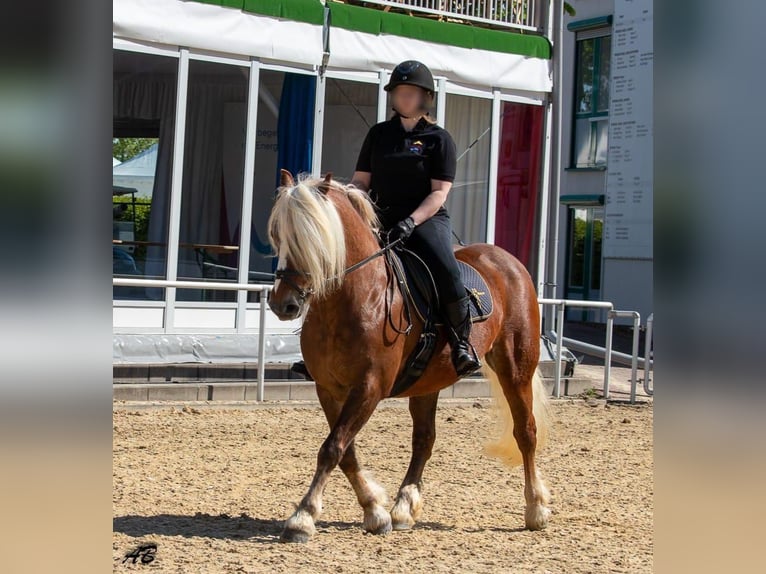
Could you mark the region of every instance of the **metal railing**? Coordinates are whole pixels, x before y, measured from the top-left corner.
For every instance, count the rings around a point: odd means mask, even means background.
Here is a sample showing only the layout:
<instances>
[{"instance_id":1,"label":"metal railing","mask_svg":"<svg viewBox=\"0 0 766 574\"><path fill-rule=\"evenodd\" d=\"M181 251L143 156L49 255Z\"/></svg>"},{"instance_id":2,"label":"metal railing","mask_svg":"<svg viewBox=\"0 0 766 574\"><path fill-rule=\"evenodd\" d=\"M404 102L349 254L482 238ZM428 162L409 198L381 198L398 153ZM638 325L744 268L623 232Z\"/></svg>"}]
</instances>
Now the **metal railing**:
<instances>
[{"instance_id":1,"label":"metal railing","mask_svg":"<svg viewBox=\"0 0 766 574\"><path fill-rule=\"evenodd\" d=\"M653 313L651 313L647 320L645 338L644 376L643 385L645 393L649 396L653 396L653 384L650 386L650 369L652 357L653 331Z\"/></svg>"},{"instance_id":2,"label":"metal railing","mask_svg":"<svg viewBox=\"0 0 766 574\"><path fill-rule=\"evenodd\" d=\"M614 319L620 317L633 318L633 342L631 359L631 385L630 402L635 403L639 361L643 361L644 375L643 386L647 395L652 396L654 391L649 384L649 373L652 365L651 352L653 329L653 313L648 317L645 342L645 358L639 359L640 314L635 311L614 310L612 302L539 298L537 302L541 305L549 305L557 307L557 313L555 337L556 341L555 375L553 396L557 398L561 397L561 364L562 346L565 339L563 335L564 319L566 307L602 309L607 311L606 337L604 349L591 345L580 343L580 347L588 347L596 351L602 351L605 361L603 395L605 399L609 399L609 383L612 359L613 355L623 355L612 350L612 340ZM113 286L125 286L222 290L259 292L259 327L257 401L264 401L265 375L265 354L267 295L274 287L270 284L244 284L228 282L188 281L178 281L124 278L113 278ZM566 340L571 343L579 343L571 340Z\"/></svg>"},{"instance_id":3,"label":"metal railing","mask_svg":"<svg viewBox=\"0 0 766 574\"><path fill-rule=\"evenodd\" d=\"M245 284L225 282L193 281L180 281L137 279L126 278L113 278L113 286L159 287L168 288L222 290L259 292L259 307L258 360L257 400L263 403L265 386L265 357L267 296L274 286L270 284Z\"/></svg>"},{"instance_id":4,"label":"metal railing","mask_svg":"<svg viewBox=\"0 0 766 574\"><path fill-rule=\"evenodd\" d=\"M498 26L530 30L537 30L542 27L538 21L536 0L365 0L364 5L376 4L383 6L404 9L415 13L435 15L451 19L456 19ZM355 4L354 0L346 0L346 3Z\"/></svg>"},{"instance_id":5,"label":"metal railing","mask_svg":"<svg viewBox=\"0 0 766 574\"><path fill-rule=\"evenodd\" d=\"M590 354L596 354L604 357L604 368L603 399L609 399L609 385L611 370L611 364L615 355L630 359L631 371L631 383L630 402L635 404L638 379L637 373L640 361L644 365L644 390L650 397L653 393L648 384L649 370L652 365L650 355L653 315L652 313L647 324L645 359L639 358L640 315L637 311L615 310L612 302L540 298L537 302L541 305L550 305L556 307L556 330L551 333L554 337L556 345L555 374L553 396L557 398L561 397L561 364L562 346L565 341L568 345L575 344L580 350L584 350ZM607 311L605 344L603 348L563 337L564 319L566 307L601 309ZM612 346L614 318L633 318L633 331L632 352L629 356L613 351Z\"/></svg>"}]
</instances>

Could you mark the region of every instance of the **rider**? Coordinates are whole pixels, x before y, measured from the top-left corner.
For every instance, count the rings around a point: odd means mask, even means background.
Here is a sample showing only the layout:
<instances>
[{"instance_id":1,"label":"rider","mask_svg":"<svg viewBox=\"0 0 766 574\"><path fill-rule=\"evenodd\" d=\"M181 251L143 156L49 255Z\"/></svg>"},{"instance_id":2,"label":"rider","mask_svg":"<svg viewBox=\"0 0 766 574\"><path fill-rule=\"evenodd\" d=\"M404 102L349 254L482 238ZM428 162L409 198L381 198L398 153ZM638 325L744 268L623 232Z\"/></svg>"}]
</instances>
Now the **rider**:
<instances>
[{"instance_id":1,"label":"rider","mask_svg":"<svg viewBox=\"0 0 766 574\"><path fill-rule=\"evenodd\" d=\"M372 126L363 142L351 184L369 192L377 207L382 226L383 237L390 243L398 239L423 259L429 268L440 291L443 315L449 326L447 330L452 350L451 356L456 372L461 376L477 370L481 365L469 339L471 328L469 303L452 246L452 231L450 219L444 204L456 174L456 146L450 134L430 118L428 111L434 96L434 81L431 71L421 62L410 60L401 63L394 69L389 82L383 89L391 93L394 115L388 120Z\"/></svg>"}]
</instances>

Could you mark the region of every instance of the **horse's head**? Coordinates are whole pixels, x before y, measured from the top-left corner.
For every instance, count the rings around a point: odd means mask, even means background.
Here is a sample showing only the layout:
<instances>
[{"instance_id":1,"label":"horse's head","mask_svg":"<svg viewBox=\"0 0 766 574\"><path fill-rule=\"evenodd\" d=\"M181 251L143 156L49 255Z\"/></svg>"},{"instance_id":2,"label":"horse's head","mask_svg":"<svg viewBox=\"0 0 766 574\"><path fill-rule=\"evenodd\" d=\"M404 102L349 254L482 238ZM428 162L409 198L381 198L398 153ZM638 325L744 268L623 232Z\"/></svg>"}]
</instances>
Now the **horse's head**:
<instances>
[{"instance_id":1,"label":"horse's head","mask_svg":"<svg viewBox=\"0 0 766 574\"><path fill-rule=\"evenodd\" d=\"M304 311L311 298L321 298L341 285L346 264L346 247L344 226L353 226L353 221L344 221L344 217L355 211L366 219L367 234L375 221L374 211L369 201L357 190L348 190L333 181L330 173L323 180L301 175L297 182L288 171L282 170L280 187L268 224L270 240L279 257L274 288L269 295L269 306L280 319L287 320L299 317ZM349 210L335 205L345 197L354 208Z\"/></svg>"}]
</instances>

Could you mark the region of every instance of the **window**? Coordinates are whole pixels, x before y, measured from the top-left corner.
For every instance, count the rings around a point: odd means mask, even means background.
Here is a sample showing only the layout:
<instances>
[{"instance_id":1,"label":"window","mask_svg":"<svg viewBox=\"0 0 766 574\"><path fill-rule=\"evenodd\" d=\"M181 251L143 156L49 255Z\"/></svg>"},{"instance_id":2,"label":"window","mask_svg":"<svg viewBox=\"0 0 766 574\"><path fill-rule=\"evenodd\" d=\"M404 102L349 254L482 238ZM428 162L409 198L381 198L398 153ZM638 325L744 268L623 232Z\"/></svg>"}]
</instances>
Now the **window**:
<instances>
[{"instance_id":1,"label":"window","mask_svg":"<svg viewBox=\"0 0 766 574\"><path fill-rule=\"evenodd\" d=\"M178 58L114 50L113 55L113 183L112 187L113 215L113 277L161 279L166 278L168 223L174 132ZM164 300L164 288L113 287L114 299Z\"/></svg>"},{"instance_id":2,"label":"window","mask_svg":"<svg viewBox=\"0 0 766 574\"><path fill-rule=\"evenodd\" d=\"M605 167L607 159L607 147L611 42L611 35L603 35L576 40L576 63L573 152L572 165L577 168Z\"/></svg>"},{"instance_id":3,"label":"window","mask_svg":"<svg viewBox=\"0 0 766 574\"><path fill-rule=\"evenodd\" d=\"M599 300L601 296L601 278L604 211L603 207L594 207L583 205L574 205L569 208L569 218L566 272L565 297L569 299L588 300ZM594 312L586 309L574 309L567 309L567 320L579 321L595 320Z\"/></svg>"},{"instance_id":4,"label":"window","mask_svg":"<svg viewBox=\"0 0 766 574\"><path fill-rule=\"evenodd\" d=\"M248 67L193 60L189 64L186 126L177 270L178 280L186 281L234 282L238 280L238 233L241 217L249 71ZM180 289L175 296L178 301L200 301L233 302L236 297L235 291Z\"/></svg>"},{"instance_id":5,"label":"window","mask_svg":"<svg viewBox=\"0 0 766 574\"><path fill-rule=\"evenodd\" d=\"M446 202L455 234L465 243L485 242L486 237L487 201L489 190L489 182L492 100L448 93L446 97L445 126L455 140L457 155L456 176Z\"/></svg>"},{"instance_id":6,"label":"window","mask_svg":"<svg viewBox=\"0 0 766 574\"><path fill-rule=\"evenodd\" d=\"M377 123L378 86L375 84L328 78L326 86L321 173L332 172L337 179L349 181L353 175L361 146L370 127Z\"/></svg>"}]
</instances>

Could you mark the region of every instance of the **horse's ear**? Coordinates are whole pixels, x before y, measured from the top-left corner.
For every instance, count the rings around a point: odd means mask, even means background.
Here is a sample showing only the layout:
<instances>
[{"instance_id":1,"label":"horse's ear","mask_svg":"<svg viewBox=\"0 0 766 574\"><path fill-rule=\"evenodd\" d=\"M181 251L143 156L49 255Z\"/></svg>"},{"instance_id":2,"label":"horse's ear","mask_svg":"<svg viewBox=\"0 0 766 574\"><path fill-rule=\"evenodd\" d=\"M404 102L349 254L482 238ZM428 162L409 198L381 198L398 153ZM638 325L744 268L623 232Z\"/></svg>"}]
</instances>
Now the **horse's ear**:
<instances>
[{"instance_id":1,"label":"horse's ear","mask_svg":"<svg viewBox=\"0 0 766 574\"><path fill-rule=\"evenodd\" d=\"M316 187L322 194L326 194L329 190L331 186L332 182L332 172L327 172L322 182Z\"/></svg>"},{"instance_id":2,"label":"horse's ear","mask_svg":"<svg viewBox=\"0 0 766 574\"><path fill-rule=\"evenodd\" d=\"M291 187L295 185L295 183L292 175L289 171L285 169L280 169L281 179L281 186L286 187Z\"/></svg>"}]
</instances>

